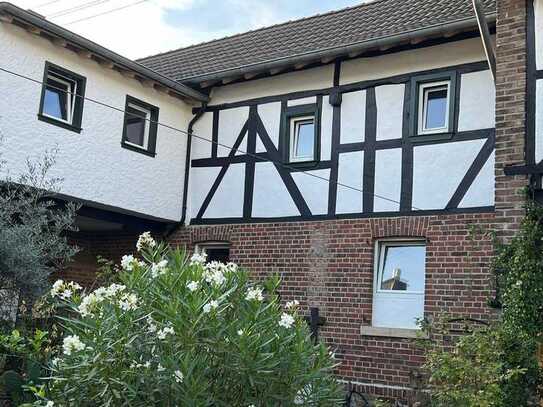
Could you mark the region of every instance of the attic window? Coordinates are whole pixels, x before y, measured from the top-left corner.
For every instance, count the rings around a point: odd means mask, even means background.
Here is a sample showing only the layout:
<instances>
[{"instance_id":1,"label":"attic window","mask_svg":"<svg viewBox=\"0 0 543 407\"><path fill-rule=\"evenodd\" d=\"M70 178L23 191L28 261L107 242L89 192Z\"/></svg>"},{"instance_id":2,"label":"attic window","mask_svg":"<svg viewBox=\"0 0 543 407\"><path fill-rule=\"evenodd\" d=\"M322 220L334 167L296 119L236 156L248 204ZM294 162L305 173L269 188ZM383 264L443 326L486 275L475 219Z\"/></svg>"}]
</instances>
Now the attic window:
<instances>
[{"instance_id":1,"label":"attic window","mask_svg":"<svg viewBox=\"0 0 543 407\"><path fill-rule=\"evenodd\" d=\"M413 113L411 116L411 135L421 140L450 138L454 131L455 104L456 86L456 72L445 72L443 73L412 77L411 93L414 97L412 99L411 110Z\"/></svg>"},{"instance_id":2,"label":"attic window","mask_svg":"<svg viewBox=\"0 0 543 407\"><path fill-rule=\"evenodd\" d=\"M158 107L154 106L130 96L127 96L125 108L125 114L122 140L121 145L125 148L148 155L154 156L156 148L157 126L159 110Z\"/></svg>"},{"instance_id":3,"label":"attic window","mask_svg":"<svg viewBox=\"0 0 543 407\"><path fill-rule=\"evenodd\" d=\"M283 113L282 117L281 134L282 151L284 162L291 164L303 166L305 164L318 162L320 158L320 104L308 104L306 105L298 105L287 107Z\"/></svg>"},{"instance_id":4,"label":"attic window","mask_svg":"<svg viewBox=\"0 0 543 407\"><path fill-rule=\"evenodd\" d=\"M86 78L60 67L47 62L45 68L39 112L38 116L40 120L80 133L83 107Z\"/></svg>"}]
</instances>

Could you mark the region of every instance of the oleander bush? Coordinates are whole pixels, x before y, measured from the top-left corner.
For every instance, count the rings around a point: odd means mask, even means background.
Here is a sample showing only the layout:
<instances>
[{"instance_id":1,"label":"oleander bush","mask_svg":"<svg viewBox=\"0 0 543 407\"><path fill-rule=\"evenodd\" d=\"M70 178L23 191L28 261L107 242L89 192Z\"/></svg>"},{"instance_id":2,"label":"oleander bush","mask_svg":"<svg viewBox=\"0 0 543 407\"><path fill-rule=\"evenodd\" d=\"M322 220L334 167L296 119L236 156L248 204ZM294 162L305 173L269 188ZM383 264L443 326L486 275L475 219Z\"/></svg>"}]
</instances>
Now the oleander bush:
<instances>
[{"instance_id":1,"label":"oleander bush","mask_svg":"<svg viewBox=\"0 0 543 407\"><path fill-rule=\"evenodd\" d=\"M251 283L246 272L233 264L205 263L205 255L195 254L189 260L182 249L169 249L164 243L157 244L146 232L138 241L139 258L128 255L123 257L117 276L118 282L83 295L75 284L57 281L50 294L57 302L65 332L61 355L51 363L51 375L41 404L68 406L181 406L243 406L338 405L342 396L341 387L333 377L334 359L326 347L312 342L306 324L297 311L297 302L290 302L282 309L276 291L280 280L271 277L259 285Z\"/></svg>"}]
</instances>

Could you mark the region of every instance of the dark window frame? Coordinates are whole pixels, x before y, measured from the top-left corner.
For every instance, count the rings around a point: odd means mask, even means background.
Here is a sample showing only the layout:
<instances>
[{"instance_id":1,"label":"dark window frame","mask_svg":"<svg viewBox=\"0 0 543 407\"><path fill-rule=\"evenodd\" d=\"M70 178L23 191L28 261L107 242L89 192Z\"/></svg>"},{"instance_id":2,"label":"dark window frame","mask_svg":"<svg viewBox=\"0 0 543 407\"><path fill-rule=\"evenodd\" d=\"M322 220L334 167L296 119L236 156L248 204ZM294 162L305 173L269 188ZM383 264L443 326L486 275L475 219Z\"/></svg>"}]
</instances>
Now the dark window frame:
<instances>
[{"instance_id":1,"label":"dark window frame","mask_svg":"<svg viewBox=\"0 0 543 407\"><path fill-rule=\"evenodd\" d=\"M230 242L226 241L205 241L196 243L195 247L197 252L201 252L202 250L207 253L210 250L228 250L228 263L230 260L230 254L231 246ZM214 260L208 259L205 261L208 263Z\"/></svg>"},{"instance_id":2,"label":"dark window frame","mask_svg":"<svg viewBox=\"0 0 543 407\"><path fill-rule=\"evenodd\" d=\"M77 133L81 132L82 119L84 106L86 83L86 77L69 70L46 60L44 70L38 115L38 120L66 129ZM66 77L70 80L76 82L77 86L74 99L74 103L73 114L71 123L68 123L50 116L44 114L43 110L48 78L50 73Z\"/></svg>"},{"instance_id":3,"label":"dark window frame","mask_svg":"<svg viewBox=\"0 0 543 407\"><path fill-rule=\"evenodd\" d=\"M411 78L410 85L410 93L411 97L410 104L410 140L413 142L422 141L447 140L452 138L456 131L456 124L457 120L456 115L458 106L457 105L458 94L457 93L457 71L447 71L445 72L415 76ZM422 85L442 82L449 81L448 104L448 130L444 132L443 131L432 133L419 134L419 108L420 98L424 96L420 91Z\"/></svg>"},{"instance_id":4,"label":"dark window frame","mask_svg":"<svg viewBox=\"0 0 543 407\"><path fill-rule=\"evenodd\" d=\"M302 105L288 106L283 110L281 119L280 142L280 148L282 155L283 162L288 165L297 168L309 168L320 162L321 146L321 106L318 102L314 104L306 104ZM306 117L309 116L313 116L314 122L314 138L313 159L305 161L290 161L291 131L291 124L294 119Z\"/></svg>"},{"instance_id":5,"label":"dark window frame","mask_svg":"<svg viewBox=\"0 0 543 407\"><path fill-rule=\"evenodd\" d=\"M126 149L140 153L152 157L156 156L156 142L158 130L159 107L155 106L127 94L125 105L125 111L123 123L123 129L121 142L121 146ZM147 142L147 148L141 147L131 144L127 140L127 124L128 120L132 115L128 111L130 104L138 106L149 111L150 115L149 132Z\"/></svg>"}]
</instances>

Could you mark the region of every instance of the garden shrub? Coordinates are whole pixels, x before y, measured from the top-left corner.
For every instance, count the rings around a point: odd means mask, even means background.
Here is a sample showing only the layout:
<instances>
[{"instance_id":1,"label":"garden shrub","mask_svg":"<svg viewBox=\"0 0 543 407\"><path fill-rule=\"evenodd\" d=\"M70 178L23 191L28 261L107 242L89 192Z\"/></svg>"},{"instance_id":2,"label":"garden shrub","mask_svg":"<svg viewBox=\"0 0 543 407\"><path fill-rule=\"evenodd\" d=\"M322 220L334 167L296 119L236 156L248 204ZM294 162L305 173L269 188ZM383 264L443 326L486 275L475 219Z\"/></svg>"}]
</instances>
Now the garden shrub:
<instances>
[{"instance_id":1,"label":"garden shrub","mask_svg":"<svg viewBox=\"0 0 543 407\"><path fill-rule=\"evenodd\" d=\"M51 294L69 316L60 318L66 330L61 354L51 365L52 372L43 404L50 402L63 406L146 406L153 405L176 406L245 406L336 405L342 397L341 388L332 375L335 363L327 348L322 344L313 344L306 324L297 311L298 302L290 302L282 309L277 293L278 278L270 278L258 285L250 282L247 273L233 264L205 263L205 255L195 254L189 260L182 249L169 249L165 244L157 244L146 232L138 241L139 259L129 255L123 257L117 282L83 295L76 287L61 281L54 284Z\"/></svg>"}]
</instances>

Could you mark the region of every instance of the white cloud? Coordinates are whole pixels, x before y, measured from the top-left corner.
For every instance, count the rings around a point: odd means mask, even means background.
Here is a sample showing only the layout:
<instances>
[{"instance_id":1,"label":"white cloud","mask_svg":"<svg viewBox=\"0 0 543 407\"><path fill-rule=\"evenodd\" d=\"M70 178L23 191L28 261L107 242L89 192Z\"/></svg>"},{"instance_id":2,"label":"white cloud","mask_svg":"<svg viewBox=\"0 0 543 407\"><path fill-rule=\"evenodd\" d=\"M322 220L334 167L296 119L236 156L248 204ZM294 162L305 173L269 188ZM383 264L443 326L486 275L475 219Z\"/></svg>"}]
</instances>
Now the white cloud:
<instances>
[{"instance_id":1,"label":"white cloud","mask_svg":"<svg viewBox=\"0 0 543 407\"><path fill-rule=\"evenodd\" d=\"M71 24L72 21L85 18L136 2L136 0L117 0L106 2L80 11L57 17L51 17L50 21L54 22L103 46L130 58L137 58L189 45L197 41L199 36L181 28L173 27L164 23L165 10L182 10L192 6L193 0L155 0L146 2L95 18ZM23 8L30 8L41 14L46 16L90 2L89 0L61 1L40 8L36 6L47 2L43 0L14 0L13 3Z\"/></svg>"}]
</instances>

